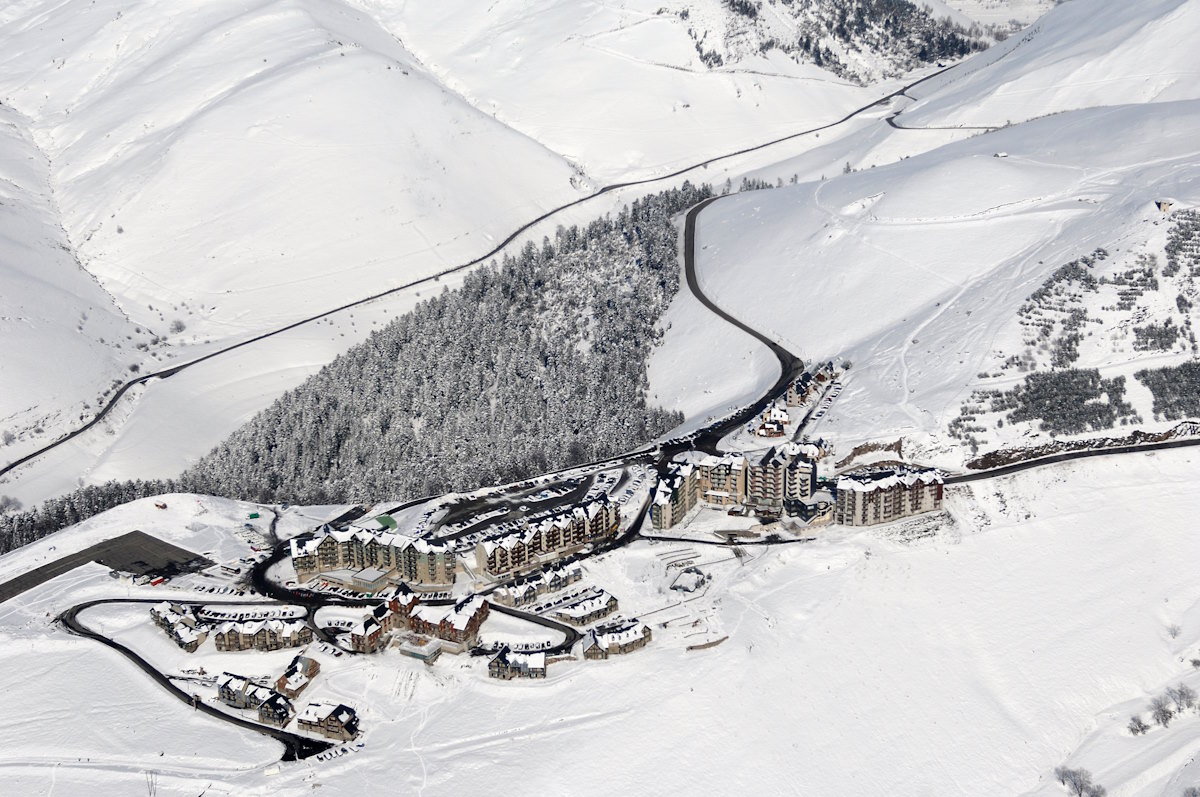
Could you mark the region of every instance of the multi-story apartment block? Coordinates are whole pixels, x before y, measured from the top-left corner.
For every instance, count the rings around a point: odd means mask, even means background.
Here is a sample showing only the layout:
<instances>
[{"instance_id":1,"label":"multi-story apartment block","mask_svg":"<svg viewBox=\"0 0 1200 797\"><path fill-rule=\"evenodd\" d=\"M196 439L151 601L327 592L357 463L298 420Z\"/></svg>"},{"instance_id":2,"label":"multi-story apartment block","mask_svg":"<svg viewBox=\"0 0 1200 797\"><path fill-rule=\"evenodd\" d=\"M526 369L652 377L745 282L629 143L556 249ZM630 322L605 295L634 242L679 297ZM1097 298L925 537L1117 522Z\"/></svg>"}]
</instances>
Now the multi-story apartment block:
<instances>
[{"instance_id":1,"label":"multi-story apartment block","mask_svg":"<svg viewBox=\"0 0 1200 797\"><path fill-rule=\"evenodd\" d=\"M731 454L723 456L705 456L696 463L698 499L705 503L718 506L732 506L739 505L745 501L747 485L747 459L740 455Z\"/></svg>"},{"instance_id":2,"label":"multi-story apartment block","mask_svg":"<svg viewBox=\"0 0 1200 797\"><path fill-rule=\"evenodd\" d=\"M759 458L751 462L748 468L746 503L753 506L776 508L781 507L785 500L802 500L810 498L815 488L815 464L800 454L797 446L782 446L770 449Z\"/></svg>"},{"instance_id":3,"label":"multi-story apartment block","mask_svg":"<svg viewBox=\"0 0 1200 797\"><path fill-rule=\"evenodd\" d=\"M497 535L482 541L476 546L476 557L479 568L493 574L501 574L520 570L558 558L579 548L585 544L615 534L620 524L620 506L602 496L586 504L547 516L524 519L514 528L501 528Z\"/></svg>"},{"instance_id":4,"label":"multi-story apartment block","mask_svg":"<svg viewBox=\"0 0 1200 797\"><path fill-rule=\"evenodd\" d=\"M473 596L451 606L437 606L423 605L416 608L412 615L410 622L413 633L436 637L444 641L442 648L448 652L455 653L461 652L474 644L477 640L480 627L490 612L490 604L480 596Z\"/></svg>"},{"instance_id":5,"label":"multi-story apartment block","mask_svg":"<svg viewBox=\"0 0 1200 797\"><path fill-rule=\"evenodd\" d=\"M292 540L292 561L301 582L315 575L338 570L365 571L369 577L362 582L375 584L382 579L422 585L453 585L457 562L454 553L446 546L390 532L355 528L336 530L327 525L317 531L311 540Z\"/></svg>"},{"instance_id":6,"label":"multi-story apartment block","mask_svg":"<svg viewBox=\"0 0 1200 797\"><path fill-rule=\"evenodd\" d=\"M693 465L688 463L673 463L665 476L660 479L655 492L654 502L651 507L651 516L653 527L660 530L675 526L699 501L699 473Z\"/></svg>"},{"instance_id":7,"label":"multi-story apartment block","mask_svg":"<svg viewBox=\"0 0 1200 797\"><path fill-rule=\"evenodd\" d=\"M936 470L897 467L840 477L837 482L837 493L834 517L835 522L847 525L870 525L889 522L913 515L942 509L944 482L942 474Z\"/></svg>"}]
</instances>

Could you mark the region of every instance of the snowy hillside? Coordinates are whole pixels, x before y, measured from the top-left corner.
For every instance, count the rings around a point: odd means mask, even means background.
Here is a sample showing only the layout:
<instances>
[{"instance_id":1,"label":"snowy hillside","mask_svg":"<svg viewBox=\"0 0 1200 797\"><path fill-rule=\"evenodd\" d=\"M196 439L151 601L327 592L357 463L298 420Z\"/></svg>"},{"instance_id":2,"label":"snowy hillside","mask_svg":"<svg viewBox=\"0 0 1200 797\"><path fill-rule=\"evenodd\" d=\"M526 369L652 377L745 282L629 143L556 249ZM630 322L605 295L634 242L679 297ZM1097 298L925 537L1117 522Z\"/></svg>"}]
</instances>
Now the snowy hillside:
<instances>
[{"instance_id":1,"label":"snowy hillside","mask_svg":"<svg viewBox=\"0 0 1200 797\"><path fill-rule=\"evenodd\" d=\"M151 372L480 256L521 223L608 182L652 175L837 118L892 88L851 86L815 66L753 55L740 67L705 68L678 17L666 29L634 8L598 6L583 17L561 4L530 15L506 7L502 26L482 7L367 3L362 6L283 0L253 7L222 1L187 10L131 0L105 5L63 0L11 4L0 12L0 101L14 111L19 137L37 145L67 247L132 324L120 355L104 354L101 379L82 368L57 384L59 399L21 378L5 395L14 408L38 408L5 421L16 439L0 449L8 463L71 429L67 420L108 400L115 376ZM253 345L163 381L131 390L102 426L11 475L4 491L31 503L87 480L176 474L289 388L420 298L413 291ZM621 205L615 195L561 221L582 223ZM73 336L79 317L58 316L62 336ZM734 13L710 2L712 14L727 19Z\"/></svg>"},{"instance_id":2,"label":"snowy hillside","mask_svg":"<svg viewBox=\"0 0 1200 797\"><path fill-rule=\"evenodd\" d=\"M0 409L0 452L7 452L19 437L35 435L34 429L78 422L79 415L88 413L90 401L114 379L123 380L127 376L126 366L141 360L135 345L145 345L151 335L133 323L76 260L59 220L58 209L51 189L49 164L28 136L23 118L12 108L0 104L0 286Z\"/></svg>"},{"instance_id":3,"label":"snowy hillside","mask_svg":"<svg viewBox=\"0 0 1200 797\"><path fill-rule=\"evenodd\" d=\"M853 375L832 416L813 431L841 441L903 437L922 442L943 434L975 376L1020 351L1018 310L1057 268L1100 247L1121 255L1122 270L1157 243L1160 259L1166 233L1153 200L1171 196L1184 207L1195 207L1200 104L1188 102L1084 111L1059 115L956 143L895 164L818 183L759 192L722 201L704 212L700 226L700 272L704 289L740 318L754 318L794 351L810 358L846 357L854 364ZM1110 344L1088 362L1130 373L1136 360ZM1135 407L1146 420L1153 417L1148 391ZM1110 297L1099 293L1088 304L1097 314ZM948 450L946 465L961 465Z\"/></svg>"},{"instance_id":4,"label":"snowy hillside","mask_svg":"<svg viewBox=\"0 0 1200 797\"><path fill-rule=\"evenodd\" d=\"M846 390L830 413L807 432L836 441L842 456L864 441L903 441L909 454L956 468L983 451L1047 443L1054 435L1120 436L1135 428L1158 433L1198 413L1154 385L1160 368L1189 362L1193 297L1190 233L1188 209L1195 208L1200 107L1195 100L1168 101L1165 93L1188 93L1185 73L1165 73L1152 102L1065 112L993 132L921 129L912 119L922 107L985 108L1017 74L1038 75L1046 57L1108 75L1112 86L1136 85L1145 46L1142 38L1130 36L1129 50L1115 46L1107 20L1148 32L1171 19L1180 30L1195 30L1191 7L1179 4L1108 4L1113 13L1081 18L1083 3L1067 3L1038 20L1025 46L998 60L987 52L913 90L925 100L896 102L898 128L868 127L759 173L768 178L794 170L811 182L724 199L703 212L699 225L699 270L702 287L716 302L810 360L845 356L854 365ZM1104 265L1089 265L1096 288L1027 304L1059 269L1099 251ZM1041 388L1067 395L1091 420L1050 420L1047 407L1022 406ZM865 170L827 178L818 153L841 159ZM1024 381L1026 373L1071 367L1053 388ZM1055 103L1097 101L1077 85L1065 83ZM670 379L651 384L670 404L678 391ZM1171 200L1171 216L1159 210L1156 200ZM747 369L743 385L762 378ZM1171 267L1172 251L1188 262ZM682 345L668 333L667 347Z\"/></svg>"},{"instance_id":5,"label":"snowy hillside","mask_svg":"<svg viewBox=\"0 0 1200 797\"><path fill-rule=\"evenodd\" d=\"M420 69L400 44L362 13L335 3L278 2L247 9L241 2L209 3L186 12L154 3L99 4L68 2L13 4L0 12L0 93L7 137L24 169L41 169L28 193L28 214L39 214L66 247L58 256L81 263L86 284L64 308L49 290L22 299L22 306L55 307L59 337L77 336L81 312L95 306L82 333L125 345L58 379L7 379L2 417L38 404L38 409L2 422L20 438L3 450L5 462L58 435L85 401L96 408L113 378L132 365L148 372L471 259L544 208L576 197L587 184L563 159L469 106ZM308 339L256 363L256 380L235 382L236 371L208 373L204 385L225 384L216 412L223 419L192 456L209 447L256 409L315 369ZM341 318L338 332L324 332L338 351L366 333ZM128 330L103 329L102 312L128 316ZM28 353L70 350L42 345ZM20 357L5 357L5 368L16 368ZM83 474L77 465L65 482Z\"/></svg>"},{"instance_id":6,"label":"snowy hillside","mask_svg":"<svg viewBox=\"0 0 1200 797\"><path fill-rule=\"evenodd\" d=\"M898 24L903 45L890 38L867 41L881 29L884 14L869 3L764 3L711 0L663 3L658 0L609 0L581 5L566 0L422 3L393 3L386 0L358 0L416 53L428 68L477 107L543 143L603 182L655 174L699 160L698 156L768 140L819 120L830 121L882 91L851 85L815 63L799 44L835 50L864 77L892 76L937 57L917 58L905 35L920 25L936 26L924 12L912 9L913 19ZM843 28L845 40L830 32L839 18L852 29ZM858 9L846 23L847 9Z\"/></svg>"},{"instance_id":7,"label":"snowy hillside","mask_svg":"<svg viewBox=\"0 0 1200 797\"><path fill-rule=\"evenodd\" d=\"M1141 0L1131 3L1074 0L1061 5L1029 27L942 78L930 82L913 93L922 99L905 113L904 124L917 127L979 125L999 126L1062 111L1104 105L1167 102L1200 97L1200 64L1195 53L1194 35L1200 23L1200 6L1187 0Z\"/></svg>"}]
</instances>

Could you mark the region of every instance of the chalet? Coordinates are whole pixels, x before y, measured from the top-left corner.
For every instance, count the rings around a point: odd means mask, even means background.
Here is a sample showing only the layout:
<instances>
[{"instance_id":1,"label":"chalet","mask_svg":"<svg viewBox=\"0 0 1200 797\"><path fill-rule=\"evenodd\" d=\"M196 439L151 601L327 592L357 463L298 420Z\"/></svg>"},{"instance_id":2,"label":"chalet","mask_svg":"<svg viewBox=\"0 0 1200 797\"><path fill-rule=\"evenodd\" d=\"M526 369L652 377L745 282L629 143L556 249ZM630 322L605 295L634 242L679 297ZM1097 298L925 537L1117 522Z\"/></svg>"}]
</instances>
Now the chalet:
<instances>
[{"instance_id":1,"label":"chalet","mask_svg":"<svg viewBox=\"0 0 1200 797\"><path fill-rule=\"evenodd\" d=\"M1169 212L1174 202L1167 200L1156 200L1155 205L1159 211L1165 213Z\"/></svg>"},{"instance_id":2,"label":"chalet","mask_svg":"<svg viewBox=\"0 0 1200 797\"><path fill-rule=\"evenodd\" d=\"M153 620L180 648L190 653L195 652L208 636L209 625L199 620L192 606L164 601L152 607L150 613Z\"/></svg>"},{"instance_id":3,"label":"chalet","mask_svg":"<svg viewBox=\"0 0 1200 797\"><path fill-rule=\"evenodd\" d=\"M225 672L216 681L218 701L240 709L254 709L259 707L272 693L271 689L255 684L242 676Z\"/></svg>"},{"instance_id":4,"label":"chalet","mask_svg":"<svg viewBox=\"0 0 1200 797\"><path fill-rule=\"evenodd\" d=\"M901 466L841 476L837 481L834 520L839 524L861 526L889 522L917 514L940 510L943 502L944 478L937 470Z\"/></svg>"},{"instance_id":5,"label":"chalet","mask_svg":"<svg viewBox=\"0 0 1200 797\"><path fill-rule=\"evenodd\" d=\"M284 672L275 682L276 691L291 699L297 698L319 672L321 666L315 659L297 654Z\"/></svg>"},{"instance_id":6,"label":"chalet","mask_svg":"<svg viewBox=\"0 0 1200 797\"><path fill-rule=\"evenodd\" d=\"M217 626L214 633L214 639L218 651L227 651L254 650L267 651L281 649L287 647L298 647L312 642L312 630L303 620L285 620L269 619L242 621L228 621Z\"/></svg>"},{"instance_id":7,"label":"chalet","mask_svg":"<svg viewBox=\"0 0 1200 797\"><path fill-rule=\"evenodd\" d=\"M583 626L609 615L617 610L618 604L616 597L603 590L593 590L592 592L553 609L552 613L555 618L579 626Z\"/></svg>"},{"instance_id":8,"label":"chalet","mask_svg":"<svg viewBox=\"0 0 1200 797\"><path fill-rule=\"evenodd\" d=\"M291 558L299 579L303 581L323 573L348 570L351 574L344 581L348 587L367 592L377 592L393 581L413 584L449 585L454 583L457 559L449 547L391 531L385 527L376 530L358 527L336 530L326 524L307 540L296 539L291 541Z\"/></svg>"},{"instance_id":9,"label":"chalet","mask_svg":"<svg viewBox=\"0 0 1200 797\"><path fill-rule=\"evenodd\" d=\"M314 702L308 704L296 718L298 728L303 731L319 734L328 738L347 741L356 737L359 731L358 718L354 710L344 705L327 702Z\"/></svg>"},{"instance_id":10,"label":"chalet","mask_svg":"<svg viewBox=\"0 0 1200 797\"><path fill-rule=\"evenodd\" d=\"M491 606L480 596L471 596L451 606L440 606L422 605L417 607L411 618L411 628L414 633L434 637L443 640L443 649L452 653L462 652L477 642L479 629L489 612Z\"/></svg>"},{"instance_id":11,"label":"chalet","mask_svg":"<svg viewBox=\"0 0 1200 797\"><path fill-rule=\"evenodd\" d=\"M384 645L386 641L382 625L372 616L368 615L359 620L350 630L349 636L352 650L362 653L372 653Z\"/></svg>"},{"instance_id":12,"label":"chalet","mask_svg":"<svg viewBox=\"0 0 1200 797\"><path fill-rule=\"evenodd\" d=\"M759 424L756 430L756 435L760 437L783 437L786 433L783 424L777 421L767 420Z\"/></svg>"},{"instance_id":13,"label":"chalet","mask_svg":"<svg viewBox=\"0 0 1200 797\"><path fill-rule=\"evenodd\" d=\"M586 634L583 641L583 654L586 659L606 659L612 655L621 655L643 647L652 639L650 627L640 622L635 618L598 626Z\"/></svg>"},{"instance_id":14,"label":"chalet","mask_svg":"<svg viewBox=\"0 0 1200 797\"><path fill-rule=\"evenodd\" d=\"M500 650L498 654L489 662L488 671L489 677L506 680L517 678L529 678L534 679L545 678L547 673L546 656L544 652L530 653L521 653L513 652L507 647Z\"/></svg>"},{"instance_id":15,"label":"chalet","mask_svg":"<svg viewBox=\"0 0 1200 797\"><path fill-rule=\"evenodd\" d=\"M258 706L259 721L266 724L282 728L288 724L294 712L291 702L283 695L277 692L271 692L269 696Z\"/></svg>"}]
</instances>

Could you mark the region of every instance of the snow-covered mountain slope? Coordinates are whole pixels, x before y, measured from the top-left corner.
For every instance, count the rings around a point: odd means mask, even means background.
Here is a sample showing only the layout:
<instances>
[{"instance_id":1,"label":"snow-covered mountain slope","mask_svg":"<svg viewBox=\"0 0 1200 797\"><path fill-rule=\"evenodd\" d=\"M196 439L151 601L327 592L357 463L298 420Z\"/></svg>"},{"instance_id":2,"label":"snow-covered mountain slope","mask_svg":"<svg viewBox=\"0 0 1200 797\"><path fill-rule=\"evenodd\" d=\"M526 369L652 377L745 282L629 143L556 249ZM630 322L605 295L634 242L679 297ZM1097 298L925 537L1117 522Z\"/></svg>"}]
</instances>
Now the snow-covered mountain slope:
<instances>
[{"instance_id":1,"label":"snow-covered mountain slope","mask_svg":"<svg viewBox=\"0 0 1200 797\"><path fill-rule=\"evenodd\" d=\"M769 25L779 25L778 38L799 39L798 15L808 14L808 5L764 5L760 16L749 19L718 0L662 3L657 0L610 0L582 5L564 0L507 0L486 4L457 0L439 3L357 0L403 41L442 80L481 109L543 143L603 182L664 173L712 154L771 139L820 121L832 121L884 91L850 85L804 59L761 44L774 36ZM699 53L713 48L729 60L721 66L707 66ZM702 45L696 39L712 29Z\"/></svg>"},{"instance_id":2,"label":"snow-covered mountain slope","mask_svg":"<svg viewBox=\"0 0 1200 797\"><path fill-rule=\"evenodd\" d=\"M153 371L479 256L521 223L610 181L652 175L840 117L892 88L851 86L817 67L750 47L739 64L714 71L705 66L678 15L656 15L636 3L577 8L551 2L535 8L373 3L357 6L301 0L278 0L249 7L231 0L185 9L132 0L101 5L63 0L52 3L19 2L0 11L0 100L22 113L24 136L40 147L69 247L145 339L122 367ZM4 490L30 504L85 480L174 475L277 396L420 297L411 292L206 362L201 368L131 390L101 426L9 476ZM2 460L10 462L70 430L64 409L95 408L112 395L108 375L24 418ZM591 202L554 222L584 222L635 197ZM742 16L712 1L697 7L714 23ZM722 182L729 173L714 168L686 176ZM17 404L30 406L24 381L16 381Z\"/></svg>"},{"instance_id":3,"label":"snow-covered mountain slope","mask_svg":"<svg viewBox=\"0 0 1200 797\"><path fill-rule=\"evenodd\" d=\"M922 99L904 114L903 124L914 126L1004 125L1062 111L1095 106L1163 102L1200 98L1200 62L1193 42L1200 25L1200 6L1187 0L1141 0L1131 3L1096 0L1073 0L1059 6L1025 30L912 93Z\"/></svg>"},{"instance_id":4,"label":"snow-covered mountain slope","mask_svg":"<svg viewBox=\"0 0 1200 797\"><path fill-rule=\"evenodd\" d=\"M703 212L699 229L699 272L703 289L737 317L751 319L795 352L811 358L846 357L854 364L847 387L830 417L812 431L842 442L901 437L927 441L944 433L977 375L1021 350L1011 336L1019 324L1018 310L1056 268L1100 247L1132 259L1160 232L1156 198L1172 197L1184 207L1198 204L1200 102L1187 102L1069 112L952 144L902 162L817 183L756 192L723 200ZM1110 348L1106 364L1123 373L1137 364L1135 359ZM947 465L961 464L962 449L952 446L939 452ZM1146 420L1154 417L1145 394L1136 408Z\"/></svg>"},{"instance_id":5,"label":"snow-covered mountain slope","mask_svg":"<svg viewBox=\"0 0 1200 797\"><path fill-rule=\"evenodd\" d=\"M125 379L127 365L141 360L135 345L147 343L151 335L133 323L75 259L59 219L47 161L27 135L24 121L13 108L0 104L0 387L0 452L17 443L19 436L33 436L35 427L77 422L79 414L88 412L87 400L114 379Z\"/></svg>"},{"instance_id":6,"label":"snow-covered mountain slope","mask_svg":"<svg viewBox=\"0 0 1200 797\"><path fill-rule=\"evenodd\" d=\"M13 176L22 192L8 208L39 219L65 248L56 253L87 283L61 301L48 267L44 292L8 281L2 299L45 315L39 342L5 335L21 353L6 357L0 431L10 425L19 438L1 449L5 463L61 434L87 404L98 407L114 379L132 365L145 373L472 259L490 248L519 224L587 190L586 181L562 158L469 105L421 69L402 46L362 12L337 3L284 0L253 5L220 1L190 8L146 2L95 3L64 1L17 3L0 10L0 100L4 105L5 146L24 170L42 170L36 177ZM366 333L350 319L338 318L336 332L316 334L321 357L313 357L312 335L293 336L295 346L255 359L252 379L242 370L209 372L199 390L232 384L209 409L222 416L191 455L208 449L242 420ZM80 359L55 337L74 340L85 308L93 306L82 335L125 345L121 351ZM50 492L71 485L93 462L85 455ZM128 329L106 328L103 313L127 316ZM17 372L40 360L40 372L28 379ZM412 304L403 296L390 312Z\"/></svg>"},{"instance_id":7,"label":"snow-covered mountain slope","mask_svg":"<svg viewBox=\"0 0 1200 797\"><path fill-rule=\"evenodd\" d=\"M847 357L855 368L834 410L807 432L836 441L842 454L862 442L904 439L909 452L957 468L981 449L1037 444L1068 432L1073 424L1023 420L1015 408L1028 370L1085 369L1079 379L1106 380L1084 390L1104 417L1081 430L1093 435L1121 435L1132 427L1160 432L1180 419L1136 374L1190 360L1191 267L1168 269L1168 237L1183 216L1164 216L1154 201L1169 198L1175 211L1198 205L1200 101L1165 101L1063 112L993 132L865 127L761 173L768 178L795 169L808 183L724 199L703 212L699 225L699 272L702 286L717 303L807 358ZM1001 62L988 52L919 87L945 83L923 102L972 106L963 93L972 85L985 104L1009 73L1033 73L1052 47L1046 31L1072 30L1064 45L1067 60L1106 70L1114 85L1131 84L1140 71L1141 38L1131 37L1132 55L1106 38L1108 13L1093 14L1085 30L1077 2L1055 8L1035 25L1046 44L1015 49ZM1089 265L1095 285L1069 307L1021 308L1059 268L1101 249L1103 265ZM1140 18L1125 3L1101 4L1127 26L1149 29L1161 24L1166 3L1138 4ZM820 151L865 170L818 180ZM1147 271L1137 300L1124 299L1136 269ZM1191 9L1173 5L1176 22L1198 28ZM900 101L898 122L911 126L911 107ZM662 381L651 386L669 397L674 388ZM761 381L762 375L748 368L745 384ZM923 154L905 157L906 145ZM1098 42L1086 53L1080 42ZM1153 256L1156 267L1138 265Z\"/></svg>"}]
</instances>

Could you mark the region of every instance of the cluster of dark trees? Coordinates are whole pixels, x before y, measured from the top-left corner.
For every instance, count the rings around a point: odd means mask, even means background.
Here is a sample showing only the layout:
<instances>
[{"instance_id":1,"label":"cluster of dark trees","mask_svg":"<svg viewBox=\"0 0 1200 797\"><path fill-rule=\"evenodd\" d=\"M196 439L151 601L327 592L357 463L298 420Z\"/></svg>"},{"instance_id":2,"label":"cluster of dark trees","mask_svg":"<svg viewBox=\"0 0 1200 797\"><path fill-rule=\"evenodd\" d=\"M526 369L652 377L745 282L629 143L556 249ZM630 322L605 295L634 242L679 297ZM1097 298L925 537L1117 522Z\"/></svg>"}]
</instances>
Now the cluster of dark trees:
<instances>
[{"instance_id":1,"label":"cluster of dark trees","mask_svg":"<svg viewBox=\"0 0 1200 797\"><path fill-rule=\"evenodd\" d=\"M821 14L820 21L806 26L797 41L797 49L812 59L815 64L841 74L849 71L822 40L832 38L855 50L864 50L888 57L904 67L958 57L987 48L988 40L978 28L966 29L945 19L935 19L924 6L905 0L823 0L816 8Z\"/></svg>"},{"instance_id":2,"label":"cluster of dark trees","mask_svg":"<svg viewBox=\"0 0 1200 797\"><path fill-rule=\"evenodd\" d=\"M201 461L187 475L203 484L206 492L260 500L316 503L431 494L509 481L614 455L659 435L683 421L679 415L646 405L647 358L660 338L659 319L679 287L678 234L671 217L712 194L708 187L685 186L640 199L613 217L601 218L584 227L559 228L555 236L468 276L461 288L428 300L332 362L298 388L286 394Z\"/></svg>"},{"instance_id":3,"label":"cluster of dark trees","mask_svg":"<svg viewBox=\"0 0 1200 797\"><path fill-rule=\"evenodd\" d=\"M35 541L62 528L79 522L107 510L136 499L186 490L182 480L121 481L111 481L104 484L83 487L61 497L49 499L39 506L28 510L0 513L0 555Z\"/></svg>"},{"instance_id":4,"label":"cluster of dark trees","mask_svg":"<svg viewBox=\"0 0 1200 797\"><path fill-rule=\"evenodd\" d=\"M1135 337L1133 348L1139 351L1170 351L1175 345L1182 333L1181 328L1176 326L1173 319L1167 318L1163 323L1153 323L1133 328Z\"/></svg>"},{"instance_id":5,"label":"cluster of dark trees","mask_svg":"<svg viewBox=\"0 0 1200 797\"><path fill-rule=\"evenodd\" d=\"M1154 414L1166 420L1179 420L1189 417L1200 417L1200 362L1190 361L1177 366L1140 370L1135 373L1135 378L1146 386L1152 393Z\"/></svg>"},{"instance_id":6,"label":"cluster of dark trees","mask_svg":"<svg viewBox=\"0 0 1200 797\"><path fill-rule=\"evenodd\" d=\"M1008 422L1037 421L1041 429L1053 435L1072 434L1112 428L1117 420L1134 415L1133 407L1124 401L1125 383L1123 375L1104 380L1097 369L1068 369L1058 371L1031 373L1024 380L1009 391L996 391L991 398L991 412L1007 412Z\"/></svg>"},{"instance_id":7,"label":"cluster of dark trees","mask_svg":"<svg viewBox=\"0 0 1200 797\"><path fill-rule=\"evenodd\" d=\"M1057 767L1054 772L1055 777L1062 785L1066 786L1069 792L1076 797L1106 797L1107 789L1101 785L1094 783L1092 774L1088 770L1081 768L1076 769L1064 767Z\"/></svg>"},{"instance_id":8,"label":"cluster of dark trees","mask_svg":"<svg viewBox=\"0 0 1200 797\"><path fill-rule=\"evenodd\" d=\"M1167 263L1163 271L1164 276L1173 276L1179 272L1184 264L1189 265L1189 276L1196 276L1200 271L1200 212L1191 209L1174 212L1171 217L1172 225L1168 232L1167 242L1165 248Z\"/></svg>"},{"instance_id":9,"label":"cluster of dark trees","mask_svg":"<svg viewBox=\"0 0 1200 797\"><path fill-rule=\"evenodd\" d=\"M296 389L289 391L177 479L112 483L84 488L30 510L0 515L0 553L132 499L171 492L195 492L249 500L306 503L351 502L432 494L510 481L611 456L633 448L683 422L681 415L647 405L647 361L662 334L658 321L679 288L678 233L671 217L713 194L709 186L684 186L640 199L616 215L567 229L469 275L461 288L427 300L350 349Z\"/></svg>"},{"instance_id":10,"label":"cluster of dark trees","mask_svg":"<svg viewBox=\"0 0 1200 797\"><path fill-rule=\"evenodd\" d=\"M1175 686L1167 687L1162 695L1155 696L1148 707L1152 721L1163 728L1169 727L1170 722L1185 711L1196 707L1198 696L1192 688L1181 682ZM1131 734L1135 736L1147 733L1151 727L1138 715L1133 715L1127 727Z\"/></svg>"}]
</instances>

